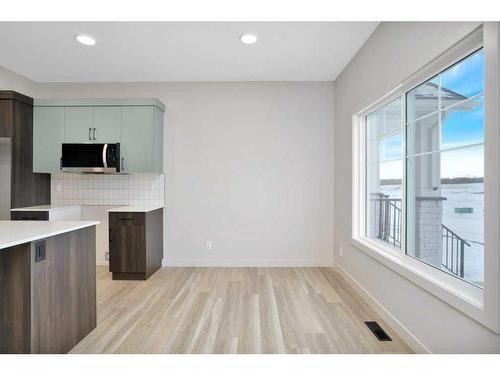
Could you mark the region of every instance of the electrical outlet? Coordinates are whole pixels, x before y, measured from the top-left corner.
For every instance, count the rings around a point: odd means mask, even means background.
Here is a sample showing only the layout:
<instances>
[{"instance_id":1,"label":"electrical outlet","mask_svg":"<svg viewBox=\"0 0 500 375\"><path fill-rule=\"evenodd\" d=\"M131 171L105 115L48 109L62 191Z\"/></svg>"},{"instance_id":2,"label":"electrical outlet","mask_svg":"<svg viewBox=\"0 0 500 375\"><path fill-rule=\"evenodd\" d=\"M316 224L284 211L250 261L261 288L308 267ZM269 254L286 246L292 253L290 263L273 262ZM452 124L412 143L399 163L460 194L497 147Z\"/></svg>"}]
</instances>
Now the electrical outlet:
<instances>
[{"instance_id":1,"label":"electrical outlet","mask_svg":"<svg viewBox=\"0 0 500 375\"><path fill-rule=\"evenodd\" d=\"M206 241L205 246L205 250L209 251L212 250L212 242L210 241Z\"/></svg>"},{"instance_id":2,"label":"electrical outlet","mask_svg":"<svg viewBox=\"0 0 500 375\"><path fill-rule=\"evenodd\" d=\"M339 246L339 254L342 258L343 254L343 247L341 246Z\"/></svg>"},{"instance_id":3,"label":"electrical outlet","mask_svg":"<svg viewBox=\"0 0 500 375\"><path fill-rule=\"evenodd\" d=\"M105 261L109 261L109 252L105 252Z\"/></svg>"}]
</instances>

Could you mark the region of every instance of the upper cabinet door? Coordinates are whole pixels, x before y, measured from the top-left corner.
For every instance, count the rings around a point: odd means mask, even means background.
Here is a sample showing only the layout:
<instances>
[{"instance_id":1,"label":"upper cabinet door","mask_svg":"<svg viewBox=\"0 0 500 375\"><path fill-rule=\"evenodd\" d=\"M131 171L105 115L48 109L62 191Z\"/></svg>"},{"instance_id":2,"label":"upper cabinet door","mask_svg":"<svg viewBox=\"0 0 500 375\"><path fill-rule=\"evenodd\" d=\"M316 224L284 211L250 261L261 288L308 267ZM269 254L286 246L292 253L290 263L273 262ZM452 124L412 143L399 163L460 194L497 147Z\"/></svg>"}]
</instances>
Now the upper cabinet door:
<instances>
[{"instance_id":1,"label":"upper cabinet door","mask_svg":"<svg viewBox=\"0 0 500 375\"><path fill-rule=\"evenodd\" d=\"M65 107L65 143L71 143L94 142L93 131L93 107Z\"/></svg>"},{"instance_id":2,"label":"upper cabinet door","mask_svg":"<svg viewBox=\"0 0 500 375\"><path fill-rule=\"evenodd\" d=\"M93 116L92 139L94 142L101 143L121 143L121 137L122 108L119 106L114 107L93 107ZM93 139L95 134L95 140Z\"/></svg>"},{"instance_id":3,"label":"upper cabinet door","mask_svg":"<svg viewBox=\"0 0 500 375\"><path fill-rule=\"evenodd\" d=\"M153 106L130 106L122 108L122 141L121 145L122 167L123 172L154 172L154 125Z\"/></svg>"},{"instance_id":4,"label":"upper cabinet door","mask_svg":"<svg viewBox=\"0 0 500 375\"><path fill-rule=\"evenodd\" d=\"M50 173L60 170L61 146L64 141L65 111L65 107L34 107L33 132L33 171L39 173Z\"/></svg>"},{"instance_id":5,"label":"upper cabinet door","mask_svg":"<svg viewBox=\"0 0 500 375\"><path fill-rule=\"evenodd\" d=\"M163 173L163 148L164 140L163 117L163 111L156 107L154 107L154 172Z\"/></svg>"}]
</instances>

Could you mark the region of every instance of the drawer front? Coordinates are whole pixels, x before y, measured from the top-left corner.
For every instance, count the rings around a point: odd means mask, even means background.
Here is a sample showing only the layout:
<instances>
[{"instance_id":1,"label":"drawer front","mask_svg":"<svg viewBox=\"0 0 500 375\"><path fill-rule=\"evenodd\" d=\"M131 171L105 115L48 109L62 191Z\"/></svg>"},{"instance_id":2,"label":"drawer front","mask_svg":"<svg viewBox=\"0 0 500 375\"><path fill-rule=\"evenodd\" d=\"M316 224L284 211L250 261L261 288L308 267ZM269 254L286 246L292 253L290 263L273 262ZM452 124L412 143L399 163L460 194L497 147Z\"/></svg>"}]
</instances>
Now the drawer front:
<instances>
[{"instance_id":1,"label":"drawer front","mask_svg":"<svg viewBox=\"0 0 500 375\"><path fill-rule=\"evenodd\" d=\"M110 271L113 272L130 273L137 272L146 273L146 246L145 221L145 213L115 213L111 212L109 215L109 240L110 262Z\"/></svg>"},{"instance_id":2,"label":"drawer front","mask_svg":"<svg viewBox=\"0 0 500 375\"><path fill-rule=\"evenodd\" d=\"M47 211L12 211L11 214L11 220L21 220L42 221L48 221L49 219L49 212Z\"/></svg>"},{"instance_id":3,"label":"drawer front","mask_svg":"<svg viewBox=\"0 0 500 375\"><path fill-rule=\"evenodd\" d=\"M144 226L145 224L145 213L141 212L111 212L110 215L110 219L111 221L113 215L115 221L116 221L121 225L129 225Z\"/></svg>"}]
</instances>

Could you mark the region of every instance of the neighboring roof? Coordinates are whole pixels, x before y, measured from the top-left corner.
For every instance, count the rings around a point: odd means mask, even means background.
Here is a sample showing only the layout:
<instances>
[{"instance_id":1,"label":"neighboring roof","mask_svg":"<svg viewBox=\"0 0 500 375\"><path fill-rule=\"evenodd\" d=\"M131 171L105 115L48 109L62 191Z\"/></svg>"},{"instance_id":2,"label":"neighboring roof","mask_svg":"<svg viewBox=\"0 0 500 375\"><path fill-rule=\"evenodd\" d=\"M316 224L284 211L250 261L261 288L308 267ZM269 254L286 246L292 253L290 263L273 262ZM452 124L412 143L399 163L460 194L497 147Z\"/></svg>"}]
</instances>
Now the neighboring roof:
<instances>
[{"instance_id":1,"label":"neighboring roof","mask_svg":"<svg viewBox=\"0 0 500 375\"><path fill-rule=\"evenodd\" d=\"M415 96L418 98L437 98L439 94L439 86L432 82L427 82L417 87ZM468 99L468 97L453 91L444 87L441 87L442 96L447 100L458 101L462 101Z\"/></svg>"},{"instance_id":2,"label":"neighboring roof","mask_svg":"<svg viewBox=\"0 0 500 375\"><path fill-rule=\"evenodd\" d=\"M432 82L426 82L415 88L414 95L418 102L415 117L415 119L432 112L436 105L436 101L439 96L439 85ZM441 94L442 108L448 107L455 104L450 110L457 111L467 111L480 105L476 100L466 100L470 98L468 97L444 87L441 87Z\"/></svg>"}]
</instances>

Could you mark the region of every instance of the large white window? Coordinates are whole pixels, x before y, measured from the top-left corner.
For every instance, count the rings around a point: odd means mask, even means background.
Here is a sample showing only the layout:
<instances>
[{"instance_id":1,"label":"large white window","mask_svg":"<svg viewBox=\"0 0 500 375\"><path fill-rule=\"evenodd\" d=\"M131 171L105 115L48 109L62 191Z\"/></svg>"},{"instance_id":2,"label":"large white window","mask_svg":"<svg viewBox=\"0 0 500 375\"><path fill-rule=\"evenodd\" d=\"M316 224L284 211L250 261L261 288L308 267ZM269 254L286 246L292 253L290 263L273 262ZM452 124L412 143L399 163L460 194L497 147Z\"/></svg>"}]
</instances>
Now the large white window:
<instances>
[{"instance_id":1,"label":"large white window","mask_svg":"<svg viewBox=\"0 0 500 375\"><path fill-rule=\"evenodd\" d=\"M364 213L366 218L365 235L403 252L431 266L479 287L484 284L484 161L483 88L484 54L481 48L443 71L379 108L364 115L366 164L365 171L366 192Z\"/></svg>"},{"instance_id":2,"label":"large white window","mask_svg":"<svg viewBox=\"0 0 500 375\"><path fill-rule=\"evenodd\" d=\"M484 180L496 181L496 160L489 160L489 169L485 167L485 101L489 92L494 93L493 88L485 90L485 55L481 29L455 46L403 83L389 94L354 117L353 146L353 240L355 245L399 272L471 315L500 329L498 316L484 317L484 301L493 300L494 314L498 315L498 274L495 265L491 265L490 279L485 274L485 259L498 260L497 238L491 237L489 258L485 256L485 216L485 199L495 203L495 193L488 199ZM488 282L495 288L487 299L483 291ZM490 213L490 228L496 225L497 217L493 209ZM490 154L499 141L490 139ZM498 194L498 189L489 190Z\"/></svg>"}]
</instances>

